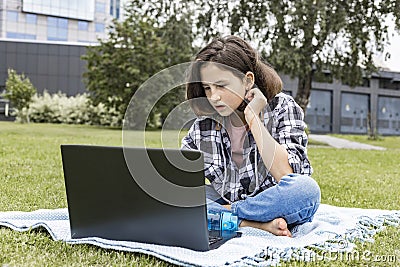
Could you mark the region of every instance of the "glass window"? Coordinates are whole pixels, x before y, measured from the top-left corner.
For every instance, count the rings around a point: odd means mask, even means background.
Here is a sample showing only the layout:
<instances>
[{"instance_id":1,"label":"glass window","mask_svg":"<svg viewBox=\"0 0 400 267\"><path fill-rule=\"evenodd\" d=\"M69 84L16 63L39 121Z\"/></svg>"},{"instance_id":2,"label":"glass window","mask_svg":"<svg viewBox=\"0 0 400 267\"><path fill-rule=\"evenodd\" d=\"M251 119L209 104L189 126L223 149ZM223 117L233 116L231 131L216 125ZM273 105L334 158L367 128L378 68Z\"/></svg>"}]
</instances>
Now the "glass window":
<instances>
[{"instance_id":1,"label":"glass window","mask_svg":"<svg viewBox=\"0 0 400 267\"><path fill-rule=\"evenodd\" d=\"M37 24L37 15L33 14L26 14L26 22L29 24Z\"/></svg>"},{"instance_id":2,"label":"glass window","mask_svg":"<svg viewBox=\"0 0 400 267\"><path fill-rule=\"evenodd\" d=\"M6 35L7 38L17 38L17 33L11 32L7 32Z\"/></svg>"},{"instance_id":3,"label":"glass window","mask_svg":"<svg viewBox=\"0 0 400 267\"><path fill-rule=\"evenodd\" d=\"M89 23L85 21L78 21L78 30L85 31L89 30L88 29Z\"/></svg>"},{"instance_id":4,"label":"glass window","mask_svg":"<svg viewBox=\"0 0 400 267\"><path fill-rule=\"evenodd\" d=\"M20 39L30 39L34 40L36 39L36 35L30 34L19 33L11 32L7 32L6 35L7 38Z\"/></svg>"},{"instance_id":5,"label":"glass window","mask_svg":"<svg viewBox=\"0 0 400 267\"><path fill-rule=\"evenodd\" d=\"M114 1L112 0L110 2L110 15L112 15L113 17L114 13L113 15L114 11L114 5L113 7Z\"/></svg>"},{"instance_id":6,"label":"glass window","mask_svg":"<svg viewBox=\"0 0 400 267\"><path fill-rule=\"evenodd\" d=\"M68 35L68 19L51 17L48 17L47 34L47 38L48 40L57 41L67 41Z\"/></svg>"},{"instance_id":7,"label":"glass window","mask_svg":"<svg viewBox=\"0 0 400 267\"><path fill-rule=\"evenodd\" d=\"M116 18L119 19L120 15L120 10L118 7L116 10Z\"/></svg>"},{"instance_id":8,"label":"glass window","mask_svg":"<svg viewBox=\"0 0 400 267\"><path fill-rule=\"evenodd\" d=\"M57 36L57 28L53 27L48 27L48 28L47 32L48 36L53 36L53 37Z\"/></svg>"},{"instance_id":9,"label":"glass window","mask_svg":"<svg viewBox=\"0 0 400 267\"><path fill-rule=\"evenodd\" d=\"M111 15L116 18L118 19L120 16L120 0L111 0L110 3L110 15Z\"/></svg>"},{"instance_id":10,"label":"glass window","mask_svg":"<svg viewBox=\"0 0 400 267\"><path fill-rule=\"evenodd\" d=\"M36 40L36 35L30 34L24 34L24 39Z\"/></svg>"},{"instance_id":11,"label":"glass window","mask_svg":"<svg viewBox=\"0 0 400 267\"><path fill-rule=\"evenodd\" d=\"M7 11L7 20L13 22L17 22L18 20L18 12L14 11Z\"/></svg>"},{"instance_id":12,"label":"glass window","mask_svg":"<svg viewBox=\"0 0 400 267\"><path fill-rule=\"evenodd\" d=\"M47 39L49 41L67 41L67 39L66 38L56 37L48 36Z\"/></svg>"},{"instance_id":13,"label":"glass window","mask_svg":"<svg viewBox=\"0 0 400 267\"><path fill-rule=\"evenodd\" d=\"M57 18L53 17L48 17L47 20L48 26L57 27Z\"/></svg>"},{"instance_id":14,"label":"glass window","mask_svg":"<svg viewBox=\"0 0 400 267\"><path fill-rule=\"evenodd\" d=\"M104 3L102 3L96 2L95 7L95 12L100 13L105 13L106 8L106 4Z\"/></svg>"},{"instance_id":15,"label":"glass window","mask_svg":"<svg viewBox=\"0 0 400 267\"><path fill-rule=\"evenodd\" d=\"M68 27L68 19L58 18L58 27L60 28L67 29Z\"/></svg>"},{"instance_id":16,"label":"glass window","mask_svg":"<svg viewBox=\"0 0 400 267\"><path fill-rule=\"evenodd\" d=\"M116 16L115 16L118 20L120 16L120 0L116 0Z\"/></svg>"},{"instance_id":17,"label":"glass window","mask_svg":"<svg viewBox=\"0 0 400 267\"><path fill-rule=\"evenodd\" d=\"M68 34L68 29L59 28L58 30L58 34L57 32L59 38L63 40L67 40Z\"/></svg>"},{"instance_id":18,"label":"glass window","mask_svg":"<svg viewBox=\"0 0 400 267\"><path fill-rule=\"evenodd\" d=\"M95 23L95 31L98 32L104 32L105 30L105 25L102 23Z\"/></svg>"},{"instance_id":19,"label":"glass window","mask_svg":"<svg viewBox=\"0 0 400 267\"><path fill-rule=\"evenodd\" d=\"M379 81L379 87L385 89L400 90L400 83L395 80L391 78L380 78Z\"/></svg>"}]
</instances>

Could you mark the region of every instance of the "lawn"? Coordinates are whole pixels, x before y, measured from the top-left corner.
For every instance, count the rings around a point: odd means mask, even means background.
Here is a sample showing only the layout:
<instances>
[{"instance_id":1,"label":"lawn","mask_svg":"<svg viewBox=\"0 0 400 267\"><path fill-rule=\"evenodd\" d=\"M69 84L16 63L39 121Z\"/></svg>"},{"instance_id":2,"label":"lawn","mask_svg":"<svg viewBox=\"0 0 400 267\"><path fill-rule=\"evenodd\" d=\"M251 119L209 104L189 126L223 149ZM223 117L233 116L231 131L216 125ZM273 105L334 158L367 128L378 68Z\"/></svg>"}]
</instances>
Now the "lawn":
<instances>
[{"instance_id":1,"label":"lawn","mask_svg":"<svg viewBox=\"0 0 400 267\"><path fill-rule=\"evenodd\" d=\"M0 121L0 211L18 210L29 211L44 208L53 208L67 207L62 169L60 150L60 144L85 144L122 145L122 135L120 130L83 126L38 124L24 125ZM389 209L400 209L400 172L399 168L400 148L400 137L386 137L372 144L387 147L387 151L362 151L313 146L309 148L309 156L314 168L314 177L320 185L322 192L322 202L328 204L350 207ZM19 266L165 266L169 264L150 256L102 249L88 245L67 245L61 242L54 242L46 232L34 230L29 232L21 233L5 228L0 228L0 265ZM400 228L390 227L376 236L374 244L359 244L358 251L369 251L374 255L395 255L400 265ZM352 265L365 266L365 262L336 261L338 262L321 262L308 264L296 262L287 263L283 266L345 266ZM182 133L166 132L163 146L177 147ZM146 145L157 147L161 144L159 132L147 132L146 137ZM397 264L379 263L375 262L373 265L387 266ZM359 138L360 143L369 141Z\"/></svg>"}]
</instances>

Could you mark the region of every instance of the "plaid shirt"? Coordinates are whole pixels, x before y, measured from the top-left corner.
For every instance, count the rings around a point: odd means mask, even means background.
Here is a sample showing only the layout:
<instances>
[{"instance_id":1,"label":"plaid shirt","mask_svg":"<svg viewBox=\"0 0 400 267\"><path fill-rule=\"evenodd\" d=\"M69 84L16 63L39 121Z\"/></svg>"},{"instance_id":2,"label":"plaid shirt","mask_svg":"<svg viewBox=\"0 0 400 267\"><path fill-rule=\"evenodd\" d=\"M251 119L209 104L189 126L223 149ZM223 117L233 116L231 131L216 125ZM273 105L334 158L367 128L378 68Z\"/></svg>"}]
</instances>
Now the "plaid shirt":
<instances>
[{"instance_id":1,"label":"plaid shirt","mask_svg":"<svg viewBox=\"0 0 400 267\"><path fill-rule=\"evenodd\" d=\"M204 117L196 119L188 133L182 140L182 149L188 149L199 150L203 152L205 165L205 176L210 182L218 193L231 202L243 199L250 195L254 195L264 190L277 184L276 180L267 169L259 153L253 136L250 130L247 133L247 137L244 143L243 163L239 168L232 159L231 142L228 133L223 125L225 118L218 122L217 118ZM266 107L263 112L263 116L264 124L273 138L287 150L288 154L288 161L294 173L312 175L312 168L308 159L306 147L308 140L305 131L304 114L301 108L297 104L292 97L283 93L279 93L275 97Z\"/></svg>"}]
</instances>

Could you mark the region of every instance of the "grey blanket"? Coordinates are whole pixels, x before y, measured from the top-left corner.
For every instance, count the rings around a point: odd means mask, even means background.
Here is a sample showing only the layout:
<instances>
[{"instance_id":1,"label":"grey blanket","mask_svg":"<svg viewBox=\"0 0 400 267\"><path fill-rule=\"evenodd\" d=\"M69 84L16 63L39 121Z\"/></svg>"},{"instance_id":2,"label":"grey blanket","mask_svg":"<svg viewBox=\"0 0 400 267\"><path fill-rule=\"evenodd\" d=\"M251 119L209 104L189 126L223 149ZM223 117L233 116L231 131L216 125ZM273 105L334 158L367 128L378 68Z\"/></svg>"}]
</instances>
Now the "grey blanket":
<instances>
[{"instance_id":1,"label":"grey blanket","mask_svg":"<svg viewBox=\"0 0 400 267\"><path fill-rule=\"evenodd\" d=\"M0 212L0 225L8 227L18 231L26 231L33 228L40 227L45 227L54 240L61 240L71 244L80 244L84 243L98 246L102 248L149 254L171 263L184 266L268 266L275 265L282 261L292 260L307 261L328 260L330 253L344 253L356 250L355 241L373 241L373 236L387 225L399 226L400 220L400 211L379 210L337 207L328 205L321 205L312 222L306 223L293 229L293 238L275 236L264 231L247 227L239 228L243 234L241 238L232 239L217 249L205 252L199 252L183 248L133 242L110 240L94 237L78 239L71 239L68 213L67 209L43 210L28 212L13 211L9 212Z\"/></svg>"}]
</instances>

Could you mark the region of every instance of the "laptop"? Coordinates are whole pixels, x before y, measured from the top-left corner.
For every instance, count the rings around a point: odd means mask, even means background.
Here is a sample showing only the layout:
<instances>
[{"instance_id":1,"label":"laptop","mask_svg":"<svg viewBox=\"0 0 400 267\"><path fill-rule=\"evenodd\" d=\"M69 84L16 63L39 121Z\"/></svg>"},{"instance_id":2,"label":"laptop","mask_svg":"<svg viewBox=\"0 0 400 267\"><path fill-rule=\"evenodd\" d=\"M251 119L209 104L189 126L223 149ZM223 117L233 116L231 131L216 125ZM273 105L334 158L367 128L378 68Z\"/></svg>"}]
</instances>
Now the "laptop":
<instances>
[{"instance_id":1,"label":"laptop","mask_svg":"<svg viewBox=\"0 0 400 267\"><path fill-rule=\"evenodd\" d=\"M136 148L84 145L61 145L61 150L71 230L71 238L99 237L112 240L131 241L182 247L200 251L205 251L216 248L232 238L240 236L240 232L229 232L209 231L207 225L207 216L204 184L203 155L198 151L188 151L176 149ZM188 162L188 168L183 168L178 166L182 158Z\"/></svg>"}]
</instances>

